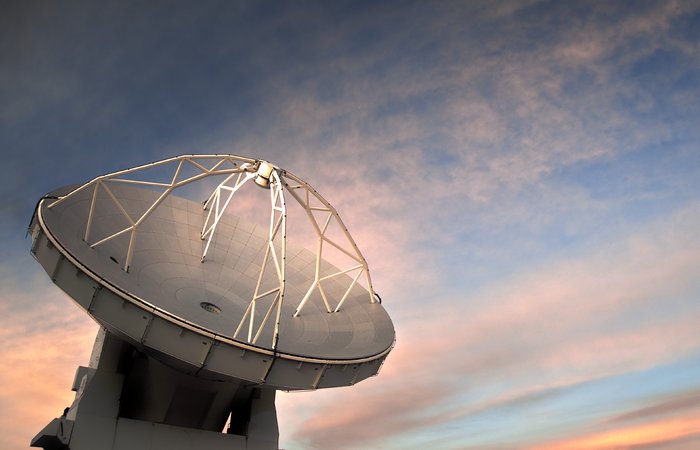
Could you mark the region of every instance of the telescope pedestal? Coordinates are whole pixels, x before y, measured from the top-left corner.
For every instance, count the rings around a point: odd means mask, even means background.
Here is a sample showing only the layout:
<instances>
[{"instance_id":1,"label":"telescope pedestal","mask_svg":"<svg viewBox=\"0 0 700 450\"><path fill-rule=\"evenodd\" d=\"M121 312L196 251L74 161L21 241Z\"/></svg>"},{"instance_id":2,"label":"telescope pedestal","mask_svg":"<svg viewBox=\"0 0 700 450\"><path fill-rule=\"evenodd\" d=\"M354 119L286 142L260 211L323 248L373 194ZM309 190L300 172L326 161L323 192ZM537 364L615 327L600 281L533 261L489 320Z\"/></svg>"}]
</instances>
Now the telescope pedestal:
<instances>
[{"instance_id":1,"label":"telescope pedestal","mask_svg":"<svg viewBox=\"0 0 700 450\"><path fill-rule=\"evenodd\" d=\"M205 380L178 371L139 351L121 339L100 329L96 338L89 366L78 368L73 386L76 396L73 403L62 416L51 421L32 441L31 446L52 450L190 450L196 448L211 450L278 450L278 427L274 402L275 390L216 380ZM231 421L225 433L220 432L225 426L230 413Z\"/></svg>"}]
</instances>

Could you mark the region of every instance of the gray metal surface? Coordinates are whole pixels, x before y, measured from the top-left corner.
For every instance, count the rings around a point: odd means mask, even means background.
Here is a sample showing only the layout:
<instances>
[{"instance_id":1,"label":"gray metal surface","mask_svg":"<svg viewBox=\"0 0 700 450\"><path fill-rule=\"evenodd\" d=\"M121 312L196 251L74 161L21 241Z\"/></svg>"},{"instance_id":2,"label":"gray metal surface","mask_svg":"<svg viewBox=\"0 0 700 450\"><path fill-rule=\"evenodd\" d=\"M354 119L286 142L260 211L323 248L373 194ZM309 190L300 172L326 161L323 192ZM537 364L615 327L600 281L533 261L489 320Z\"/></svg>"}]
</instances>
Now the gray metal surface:
<instances>
[{"instance_id":1,"label":"gray metal surface","mask_svg":"<svg viewBox=\"0 0 700 450\"><path fill-rule=\"evenodd\" d=\"M306 250L287 245L287 291L280 324L280 337L276 350L271 344L272 330L267 327L254 347L242 339L233 340L232 335L252 297L266 244L266 232L231 215L225 215L204 263L200 261L203 245L200 234L205 217L201 204L170 195L141 226L138 233L132 263L128 273L121 269L121 262L128 239L127 234L93 249L84 242L85 220L92 196L86 191L49 210L49 199L41 202L38 216L41 229L35 233L34 253L52 278L101 324L174 365L184 363L186 371L215 376L223 375L291 389L307 389L352 384L377 372L394 341L394 330L390 319L380 303L369 304L366 288L356 284L339 312L327 314L317 292L299 317L293 317L294 307L305 293L313 276L314 255ZM93 217L93 236L108 236L128 224L104 192ZM128 186L114 186L112 190L129 214L136 216L152 204L158 193L147 189ZM323 286L329 297L342 296L352 279L343 275ZM204 302L215 305L219 312L208 311L200 305ZM266 308L261 306L256 314L262 314ZM272 364L282 358L286 364ZM232 363L239 366L235 370L228 368Z\"/></svg>"},{"instance_id":2,"label":"gray metal surface","mask_svg":"<svg viewBox=\"0 0 700 450\"><path fill-rule=\"evenodd\" d=\"M274 401L276 390L269 388L252 387L239 383L224 383L196 378L176 371L137 351L124 341L100 329L98 333L89 367L78 367L73 385L75 399L60 417L54 419L35 436L30 445L48 450L189 450L197 449L218 450L278 450L279 435Z\"/></svg>"}]
</instances>

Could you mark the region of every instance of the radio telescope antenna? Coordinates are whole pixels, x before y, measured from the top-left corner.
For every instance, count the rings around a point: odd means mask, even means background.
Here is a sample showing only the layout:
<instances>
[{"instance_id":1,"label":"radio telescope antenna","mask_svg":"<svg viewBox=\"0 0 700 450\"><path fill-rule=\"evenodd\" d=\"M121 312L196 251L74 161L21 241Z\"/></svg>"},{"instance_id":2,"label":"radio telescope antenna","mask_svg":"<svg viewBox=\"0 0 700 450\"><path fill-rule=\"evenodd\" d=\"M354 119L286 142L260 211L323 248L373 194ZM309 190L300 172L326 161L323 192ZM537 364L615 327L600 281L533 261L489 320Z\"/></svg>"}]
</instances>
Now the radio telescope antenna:
<instances>
[{"instance_id":1,"label":"radio telescope antenna","mask_svg":"<svg viewBox=\"0 0 700 450\"><path fill-rule=\"evenodd\" d=\"M367 262L333 206L304 180L270 162L233 155L184 155L96 177L81 185L60 188L40 199L31 223L32 253L53 281L100 326L88 367L78 367L72 388L76 393L74 403L42 430L32 441L33 448L78 450L165 449L278 449L278 428L274 402L276 390L295 391L349 386L377 374L396 340L393 325L374 290ZM299 236L311 236L312 250L305 247ZM185 192L207 198L204 202L188 199Z\"/></svg>"}]
</instances>

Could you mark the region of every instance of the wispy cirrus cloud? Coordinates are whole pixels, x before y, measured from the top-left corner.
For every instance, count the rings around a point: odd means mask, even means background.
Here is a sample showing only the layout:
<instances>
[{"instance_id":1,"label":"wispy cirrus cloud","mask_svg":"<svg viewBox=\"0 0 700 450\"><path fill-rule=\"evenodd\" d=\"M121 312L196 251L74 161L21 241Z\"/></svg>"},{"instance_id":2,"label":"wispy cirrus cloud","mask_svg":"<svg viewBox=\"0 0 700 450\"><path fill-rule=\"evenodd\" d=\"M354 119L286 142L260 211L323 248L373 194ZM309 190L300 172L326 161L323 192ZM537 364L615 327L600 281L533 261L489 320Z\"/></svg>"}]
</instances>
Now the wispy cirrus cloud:
<instances>
[{"instance_id":1,"label":"wispy cirrus cloud","mask_svg":"<svg viewBox=\"0 0 700 450\"><path fill-rule=\"evenodd\" d=\"M80 364L86 365L97 327L84 313L74 306L68 297L47 281L36 277L19 282L14 278L7 277L15 271L4 263L1 268L2 278L0 285L0 340L5 343L0 350L0 358L6 368L0 372L0 382L3 387L0 391L0 413L3 418L3 431L0 437L0 447L10 449L27 448L32 438L53 418L60 415L65 407L72 403L74 395L70 390L75 371Z\"/></svg>"},{"instance_id":2,"label":"wispy cirrus cloud","mask_svg":"<svg viewBox=\"0 0 700 450\"><path fill-rule=\"evenodd\" d=\"M697 288L694 276L700 264L700 255L694 250L700 243L700 236L692 230L700 220L700 210L693 208L659 224L570 260L531 269L482 292L475 298L465 298L460 301L433 301L417 306L416 320L404 322L398 332L398 344L378 378L349 390L331 394L312 394L320 399L292 436L312 448L323 448L331 441L346 448L380 445L383 441L426 427L453 422L462 423L470 417L508 405L549 397L591 381L669 363L700 351L700 341L696 332L700 319L700 311L685 300ZM284 399L284 407L293 408L294 396ZM492 390L497 393L491 398L483 395ZM363 436L350 430L364 429Z\"/></svg>"},{"instance_id":3,"label":"wispy cirrus cloud","mask_svg":"<svg viewBox=\"0 0 700 450\"><path fill-rule=\"evenodd\" d=\"M695 390L688 392L681 392L672 397L660 400L656 402L627 412L615 417L610 420L610 424L621 424L648 419L658 419L670 416L686 413L686 412L700 410L700 391Z\"/></svg>"},{"instance_id":4,"label":"wispy cirrus cloud","mask_svg":"<svg viewBox=\"0 0 700 450\"><path fill-rule=\"evenodd\" d=\"M602 450L629 449L633 450L642 449L695 449L700 441L700 415L662 420L635 426L630 426L602 432L596 432L569 440L541 446L532 447L532 450Z\"/></svg>"},{"instance_id":5,"label":"wispy cirrus cloud","mask_svg":"<svg viewBox=\"0 0 700 450\"><path fill-rule=\"evenodd\" d=\"M667 430L676 447L694 436L681 432L696 416L691 400L639 397L639 403L570 429L558 419L540 419L513 439L494 432L507 412L522 407L527 418L591 381L650 368L697 355L698 230L697 185L698 45L690 23L699 11L694 2L612 3L486 2L392 4L283 6L269 13L254 5L158 10L140 10L135 24L131 7L52 9L8 15L15 44L0 48L12 61L0 70L8 101L0 105L0 117L14 125L1 135L3 148L12 149L7 172L3 230L23 227L33 205L20 200L64 183L180 153L229 152L268 159L310 181L338 209L370 264L375 284L397 325L398 344L380 376L350 389L280 397L283 447L510 448L552 439L609 439L607 418L619 418L613 427L653 437L628 441L629 446L664 445L650 430ZM30 324L50 315L90 343L92 325L79 313L64 315L61 299L42 281L32 280L33 291L8 282L22 277L8 269L2 292L8 339L29 351L5 350L17 366L37 368L30 349L50 348L53 330L30 338ZM57 356L55 347L46 363L69 381L50 385L67 396L71 374L86 354ZM5 375L8 387L32 376L29 370ZM38 426L65 405L54 396ZM1 404L17 403L21 391L8 388ZM30 300L32 312L18 308L28 297L46 297L47 305ZM683 417L662 414L675 406L688 413ZM61 329L53 320L41 329Z\"/></svg>"}]
</instances>

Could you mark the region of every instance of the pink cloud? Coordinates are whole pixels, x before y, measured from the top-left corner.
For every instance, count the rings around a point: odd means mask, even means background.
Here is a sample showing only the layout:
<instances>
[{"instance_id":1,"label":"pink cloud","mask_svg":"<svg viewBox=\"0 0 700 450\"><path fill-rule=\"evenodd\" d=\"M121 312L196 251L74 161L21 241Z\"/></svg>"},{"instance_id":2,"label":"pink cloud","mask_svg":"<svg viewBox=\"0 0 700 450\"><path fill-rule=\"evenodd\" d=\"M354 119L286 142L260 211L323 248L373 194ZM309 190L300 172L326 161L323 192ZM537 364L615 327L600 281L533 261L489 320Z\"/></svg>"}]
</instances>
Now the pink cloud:
<instances>
[{"instance_id":1,"label":"pink cloud","mask_svg":"<svg viewBox=\"0 0 700 450\"><path fill-rule=\"evenodd\" d=\"M74 394L70 389L78 365L87 363L97 326L54 286L46 286L47 282L38 282L39 289L31 285L19 289L5 278L0 296L0 339L3 343L0 353L5 369L0 372L0 414L3 418L0 428L0 448L9 449L27 448L31 439L53 418L59 416L65 407L71 404Z\"/></svg>"},{"instance_id":2,"label":"pink cloud","mask_svg":"<svg viewBox=\"0 0 700 450\"><path fill-rule=\"evenodd\" d=\"M280 418L284 435L320 449L335 441L338 446L369 445L431 425L463 419L471 414L548 393L573 384L672 361L700 348L700 339L696 332L700 317L698 310L681 300L697 289L695 276L700 265L700 256L695 251L699 238L695 225L700 222L700 208L692 208L617 242L607 243L585 255L534 267L465 299L438 300L420 306L413 320L404 320L398 330L398 345L378 377L347 389L280 397ZM36 284L44 287L28 292L4 282L2 336L9 344L1 355L15 370L0 375L4 387L0 401L6 416L16 418L8 425L6 446L12 448L24 443L73 398L69 388L76 365L86 362L96 326L45 280ZM632 311L664 305L679 309L666 320L655 320L612 329L601 326L601 322L621 320ZM469 385L494 383L508 378L510 386L486 400L465 402L461 398L469 393ZM17 308L29 297L46 299L38 308ZM284 429L290 415L294 430Z\"/></svg>"},{"instance_id":3,"label":"pink cloud","mask_svg":"<svg viewBox=\"0 0 700 450\"><path fill-rule=\"evenodd\" d=\"M669 448L677 442L687 449L695 448L700 441L700 416L694 415L687 417L681 417L670 419L660 420L638 425L623 427L605 431L595 431L582 436L554 443L532 447L532 450L607 450L653 448Z\"/></svg>"},{"instance_id":4,"label":"pink cloud","mask_svg":"<svg viewBox=\"0 0 700 450\"><path fill-rule=\"evenodd\" d=\"M695 250L700 240L695 227L700 221L700 208L691 208L663 222L640 231L623 240L604 244L585 255L528 269L496 286L485 289L475 297L423 304L415 319L398 325L397 347L388 359L378 378L345 391L324 393L312 404L302 402L303 419L294 421L294 430L284 432L316 448L323 448L332 438L349 448L367 446L429 426L457 420L506 404L540 397L577 384L668 363L695 353L700 349L700 310L685 299L698 290L696 277L700 256ZM671 313L665 318L657 317L627 323L627 316L651 308L661 308ZM472 384L500 392L491 398L468 401ZM294 409L296 395L284 400L282 409Z\"/></svg>"},{"instance_id":5,"label":"pink cloud","mask_svg":"<svg viewBox=\"0 0 700 450\"><path fill-rule=\"evenodd\" d=\"M694 391L682 392L670 397L664 398L648 405L628 411L615 417L610 420L610 424L620 424L629 423L641 420L658 420L680 414L686 414L690 412L700 413L700 390L692 390Z\"/></svg>"}]
</instances>

